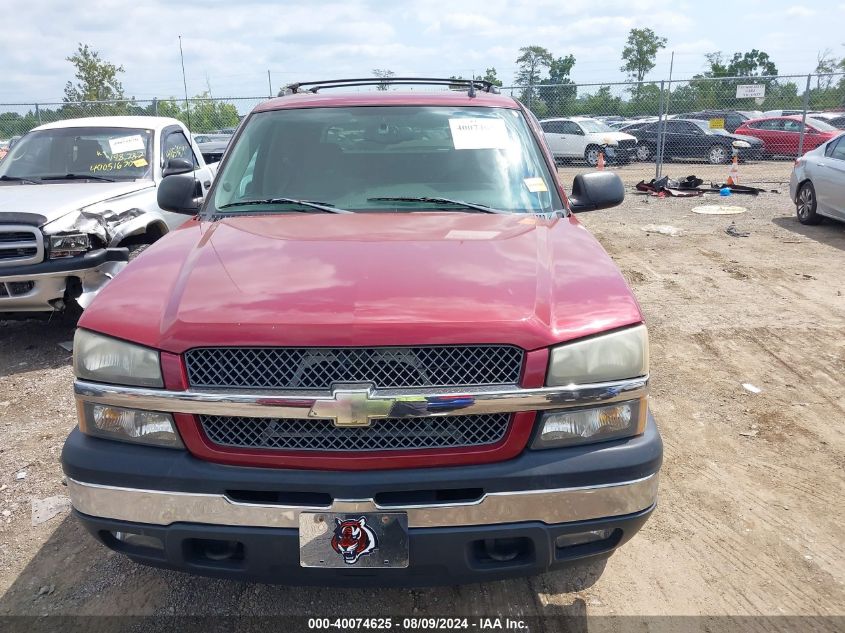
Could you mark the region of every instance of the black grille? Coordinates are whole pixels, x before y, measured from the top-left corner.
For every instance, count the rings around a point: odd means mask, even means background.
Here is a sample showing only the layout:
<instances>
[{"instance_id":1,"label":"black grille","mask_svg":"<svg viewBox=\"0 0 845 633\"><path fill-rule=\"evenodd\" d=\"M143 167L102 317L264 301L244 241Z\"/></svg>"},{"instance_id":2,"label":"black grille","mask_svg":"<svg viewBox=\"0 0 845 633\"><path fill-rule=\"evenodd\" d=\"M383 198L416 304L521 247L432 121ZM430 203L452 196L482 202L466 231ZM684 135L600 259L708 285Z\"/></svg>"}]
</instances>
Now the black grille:
<instances>
[{"instance_id":1,"label":"black grille","mask_svg":"<svg viewBox=\"0 0 845 633\"><path fill-rule=\"evenodd\" d=\"M190 350L185 355L190 386L196 387L307 389L329 389L333 383L372 383L377 388L474 386L518 384L523 360L523 351L511 346L488 345L484 346L445 346L377 348L207 348Z\"/></svg>"},{"instance_id":2,"label":"black grille","mask_svg":"<svg viewBox=\"0 0 845 633\"><path fill-rule=\"evenodd\" d=\"M30 242L34 241L34 234L31 232L0 232L0 243L9 242Z\"/></svg>"},{"instance_id":3,"label":"black grille","mask_svg":"<svg viewBox=\"0 0 845 633\"><path fill-rule=\"evenodd\" d=\"M389 418L372 421L370 427L336 427L330 419L290 419L208 416L199 416L203 430L211 441L222 446L301 451L340 451L344 452L431 449L492 445L503 439L510 421L510 414L497 414L415 418Z\"/></svg>"},{"instance_id":4,"label":"black grille","mask_svg":"<svg viewBox=\"0 0 845 633\"><path fill-rule=\"evenodd\" d=\"M38 252L36 247L22 247L20 248L0 250L0 259L10 259L35 256Z\"/></svg>"},{"instance_id":5,"label":"black grille","mask_svg":"<svg viewBox=\"0 0 845 633\"><path fill-rule=\"evenodd\" d=\"M19 296L27 293L31 291L35 285L33 281L26 281L24 282L12 282L0 283L0 297Z\"/></svg>"}]
</instances>

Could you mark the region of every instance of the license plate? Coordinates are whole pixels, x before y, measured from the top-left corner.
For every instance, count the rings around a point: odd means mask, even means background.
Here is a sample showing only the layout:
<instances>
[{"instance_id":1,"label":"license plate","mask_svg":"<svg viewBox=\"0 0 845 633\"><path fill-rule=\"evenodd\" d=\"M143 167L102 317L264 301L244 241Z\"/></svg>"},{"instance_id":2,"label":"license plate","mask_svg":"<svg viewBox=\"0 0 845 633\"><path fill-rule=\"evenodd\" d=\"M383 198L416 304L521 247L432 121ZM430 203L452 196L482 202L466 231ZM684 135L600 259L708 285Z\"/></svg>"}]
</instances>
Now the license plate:
<instances>
[{"instance_id":1,"label":"license plate","mask_svg":"<svg viewBox=\"0 0 845 633\"><path fill-rule=\"evenodd\" d=\"M409 556L407 517L406 513L358 513L352 514L310 513L302 512L299 519L300 563L302 567L339 568L407 568Z\"/></svg>"}]
</instances>

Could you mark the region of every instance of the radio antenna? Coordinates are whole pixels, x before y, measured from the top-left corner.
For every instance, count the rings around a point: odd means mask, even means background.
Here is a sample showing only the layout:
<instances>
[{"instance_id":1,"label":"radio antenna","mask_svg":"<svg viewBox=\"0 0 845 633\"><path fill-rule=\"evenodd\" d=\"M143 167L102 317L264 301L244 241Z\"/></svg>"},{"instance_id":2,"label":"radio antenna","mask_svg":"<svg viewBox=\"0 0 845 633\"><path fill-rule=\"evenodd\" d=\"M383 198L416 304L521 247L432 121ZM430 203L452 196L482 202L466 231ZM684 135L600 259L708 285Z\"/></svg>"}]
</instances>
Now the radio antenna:
<instances>
[{"instance_id":1,"label":"radio antenna","mask_svg":"<svg viewBox=\"0 0 845 633\"><path fill-rule=\"evenodd\" d=\"M186 77L182 44L182 38L180 34L178 37L179 41L180 56L183 79L184 95L186 107L186 124L189 134L191 133L190 113L189 100L186 81Z\"/></svg>"},{"instance_id":2,"label":"radio antenna","mask_svg":"<svg viewBox=\"0 0 845 633\"><path fill-rule=\"evenodd\" d=\"M194 192L195 196L201 198L203 194L202 189L197 177L197 162L194 153L195 143L191 129L190 114L190 108L187 88L186 77L182 44L182 38L180 34L178 37L179 41L180 56L183 79L183 83L186 108L186 126L188 130L188 136L187 140L190 148L191 156L189 157L193 167L191 174L194 182Z\"/></svg>"}]
</instances>

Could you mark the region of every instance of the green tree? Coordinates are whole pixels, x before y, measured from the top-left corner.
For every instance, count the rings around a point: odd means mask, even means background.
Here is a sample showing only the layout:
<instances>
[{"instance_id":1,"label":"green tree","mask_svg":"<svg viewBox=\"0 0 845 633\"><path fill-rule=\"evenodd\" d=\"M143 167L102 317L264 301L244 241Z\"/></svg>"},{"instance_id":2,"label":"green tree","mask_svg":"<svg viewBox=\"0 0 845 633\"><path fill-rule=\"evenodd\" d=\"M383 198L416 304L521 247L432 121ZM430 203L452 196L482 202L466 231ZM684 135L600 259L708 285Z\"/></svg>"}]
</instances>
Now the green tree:
<instances>
[{"instance_id":1,"label":"green tree","mask_svg":"<svg viewBox=\"0 0 845 633\"><path fill-rule=\"evenodd\" d=\"M549 67L548 78L541 80L538 93L550 112L556 115L564 115L569 111L571 102L575 99L577 92L576 86L569 77L576 60L573 55L570 54L564 57L554 58Z\"/></svg>"},{"instance_id":2,"label":"green tree","mask_svg":"<svg viewBox=\"0 0 845 633\"><path fill-rule=\"evenodd\" d=\"M124 68L101 59L98 52L80 43L76 53L66 58L76 69L75 77L77 82L68 81L64 90L64 102L73 102L102 100L124 100L124 89L117 75L124 72Z\"/></svg>"},{"instance_id":3,"label":"green tree","mask_svg":"<svg viewBox=\"0 0 845 633\"><path fill-rule=\"evenodd\" d=\"M585 114L594 115L618 115L622 112L623 104L621 97L612 96L611 86L602 86L596 93L584 96L583 100L579 100L581 108Z\"/></svg>"},{"instance_id":4,"label":"green tree","mask_svg":"<svg viewBox=\"0 0 845 633\"><path fill-rule=\"evenodd\" d=\"M502 81L498 78L497 73L495 67L491 67L486 69L484 76L478 75L477 74L476 79L479 80L487 81L496 86L500 87L503 85Z\"/></svg>"},{"instance_id":5,"label":"green tree","mask_svg":"<svg viewBox=\"0 0 845 633\"><path fill-rule=\"evenodd\" d=\"M128 114L128 101L125 96L122 84L118 79L118 75L124 72L124 68L102 59L98 52L80 43L76 52L65 59L74 65L76 82L70 81L65 84L62 111L64 118L83 116ZM100 104L79 103L90 101L111 101L114 103Z\"/></svg>"},{"instance_id":6,"label":"green tree","mask_svg":"<svg viewBox=\"0 0 845 633\"><path fill-rule=\"evenodd\" d=\"M822 51L817 54L817 65L814 70L815 75L816 73L817 90L824 90L829 89L833 81L833 75L837 70L837 66L841 64L841 61L838 62L832 54L832 52L829 48Z\"/></svg>"},{"instance_id":7,"label":"green tree","mask_svg":"<svg viewBox=\"0 0 845 633\"><path fill-rule=\"evenodd\" d=\"M373 69L372 71L374 76L383 80L378 84L377 89L381 91L387 91L390 84L389 79L395 76L395 72L391 70L387 69Z\"/></svg>"},{"instance_id":8,"label":"green tree","mask_svg":"<svg viewBox=\"0 0 845 633\"><path fill-rule=\"evenodd\" d=\"M516 61L519 68L515 78L516 83L524 88L519 98L531 108L532 100L536 99L536 87L541 81L543 71L551 66L554 60L552 54L544 47L533 45L518 49L520 54Z\"/></svg>"},{"instance_id":9,"label":"green tree","mask_svg":"<svg viewBox=\"0 0 845 633\"><path fill-rule=\"evenodd\" d=\"M206 91L189 100L188 108L183 100L172 97L168 100L159 101L156 107L159 116L175 118L186 124L193 133L210 132L221 129L236 127L240 120L237 108L232 104L210 98L208 92Z\"/></svg>"},{"instance_id":10,"label":"green tree","mask_svg":"<svg viewBox=\"0 0 845 633\"><path fill-rule=\"evenodd\" d=\"M626 43L622 51L622 59L624 63L620 70L626 72L633 81L642 82L645 76L654 68L656 55L659 50L665 48L668 39L658 36L651 28L632 28L629 33ZM635 99L639 100L641 93L641 83L637 83L633 90Z\"/></svg>"}]
</instances>

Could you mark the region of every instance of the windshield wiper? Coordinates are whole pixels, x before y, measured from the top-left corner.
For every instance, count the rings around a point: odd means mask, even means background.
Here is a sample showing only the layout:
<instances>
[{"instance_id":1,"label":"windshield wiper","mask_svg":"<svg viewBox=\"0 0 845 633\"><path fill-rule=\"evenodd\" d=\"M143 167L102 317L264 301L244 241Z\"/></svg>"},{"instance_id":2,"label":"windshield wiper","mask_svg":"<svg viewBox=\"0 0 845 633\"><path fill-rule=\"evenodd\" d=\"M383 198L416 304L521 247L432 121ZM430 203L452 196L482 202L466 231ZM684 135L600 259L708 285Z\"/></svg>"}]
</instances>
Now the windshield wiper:
<instances>
[{"instance_id":1,"label":"windshield wiper","mask_svg":"<svg viewBox=\"0 0 845 633\"><path fill-rule=\"evenodd\" d=\"M16 176L2 175L0 177L0 181L11 181L24 182L34 184L41 184L41 179L34 177L22 177Z\"/></svg>"},{"instance_id":2,"label":"windshield wiper","mask_svg":"<svg viewBox=\"0 0 845 633\"><path fill-rule=\"evenodd\" d=\"M466 209L470 209L486 213L501 214L507 214L508 212L477 203L470 202L441 197L417 197L398 196L394 197L375 197L367 198L368 201L399 202L417 202L439 204L447 204Z\"/></svg>"},{"instance_id":3,"label":"windshield wiper","mask_svg":"<svg viewBox=\"0 0 845 633\"><path fill-rule=\"evenodd\" d=\"M262 205L296 205L325 212L343 214L352 212L347 210L338 208L328 203L288 198L278 197L274 198L237 201L222 205L218 209L223 209L241 206Z\"/></svg>"},{"instance_id":4,"label":"windshield wiper","mask_svg":"<svg viewBox=\"0 0 845 633\"><path fill-rule=\"evenodd\" d=\"M107 182L115 182L115 179L108 177L89 174L75 174L69 173L62 175L56 175L44 176L40 179L43 180L95 180Z\"/></svg>"}]
</instances>

